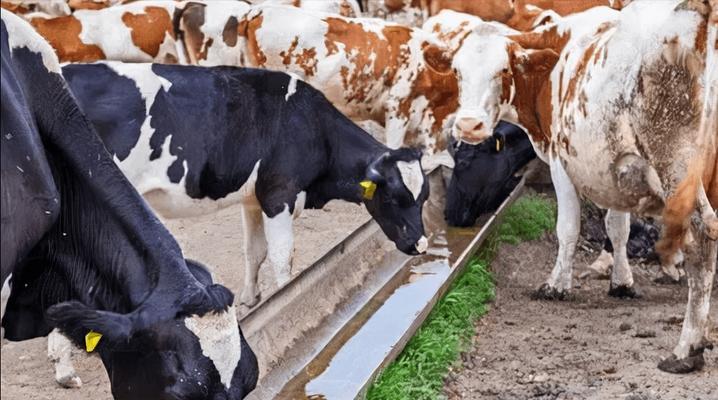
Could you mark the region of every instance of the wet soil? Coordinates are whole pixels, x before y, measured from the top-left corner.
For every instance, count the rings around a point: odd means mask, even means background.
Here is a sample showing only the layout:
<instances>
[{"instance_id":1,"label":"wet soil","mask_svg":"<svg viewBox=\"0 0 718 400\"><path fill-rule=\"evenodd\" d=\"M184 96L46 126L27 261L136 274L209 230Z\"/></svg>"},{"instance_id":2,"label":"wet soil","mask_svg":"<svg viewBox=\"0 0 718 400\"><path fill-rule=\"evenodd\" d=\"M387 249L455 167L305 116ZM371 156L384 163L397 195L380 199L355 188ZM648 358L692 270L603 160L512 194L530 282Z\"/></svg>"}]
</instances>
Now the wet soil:
<instances>
[{"instance_id":1,"label":"wet soil","mask_svg":"<svg viewBox=\"0 0 718 400\"><path fill-rule=\"evenodd\" d=\"M530 293L545 280L553 267L558 245L555 234L549 232L542 239L513 246L502 245L492 266L496 282L496 298L489 313L476 325L476 335L470 349L445 380L444 395L449 399L564 399L701 400L718 399L718 349L705 353L706 366L701 372L685 375L671 375L655 368L660 359L669 355L679 337L688 288L684 285L660 285L652 281L659 276L659 266L653 262L636 261L632 263L636 285L642 295L641 299L622 300L607 297L609 280L574 280L575 287L569 301L530 301ZM574 277L578 276L599 255L595 245L582 239L576 259ZM713 291L710 315L714 323L710 335L713 342L718 343L718 293Z\"/></svg>"}]
</instances>

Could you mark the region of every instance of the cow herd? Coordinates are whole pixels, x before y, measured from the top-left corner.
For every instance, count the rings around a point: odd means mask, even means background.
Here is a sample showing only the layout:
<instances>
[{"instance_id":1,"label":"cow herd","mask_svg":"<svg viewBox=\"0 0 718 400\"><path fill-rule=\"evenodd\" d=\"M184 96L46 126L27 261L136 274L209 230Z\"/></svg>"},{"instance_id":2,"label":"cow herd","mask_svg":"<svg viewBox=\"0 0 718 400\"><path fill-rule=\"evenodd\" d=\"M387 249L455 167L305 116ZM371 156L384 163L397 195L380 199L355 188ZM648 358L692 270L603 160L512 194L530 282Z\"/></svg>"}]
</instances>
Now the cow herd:
<instances>
[{"instance_id":1,"label":"cow herd","mask_svg":"<svg viewBox=\"0 0 718 400\"><path fill-rule=\"evenodd\" d=\"M635 297L634 282L626 253L631 213L661 218L663 229L657 248L665 272L674 278L677 265L685 270L690 291L681 337L672 355L658 365L667 372L683 373L702 369L709 328L709 303L718 255L718 0L588 0L584 1L514 0L300 0L230 1L2 0L2 282L9 293L2 306L4 337L14 341L48 335L58 383L79 386L67 352L68 340L100 354L116 398L244 398L257 384L257 360L238 327L233 293L215 281L203 264L184 258L178 244L158 219L207 214L238 203L244 234L244 283L236 305L249 309L259 301L258 269L269 268L280 286L289 281L294 246L293 219L305 208L320 208L333 199L363 204L388 238L405 254L416 255L428 250L421 210L430 193L427 173L438 165L451 170L444 214L449 225L472 226L479 215L496 208L518 182L520 170L535 156L549 165L558 203L558 254L554 270L533 296L545 299L564 299L572 287L572 264L580 226L580 196L608 210L604 223L614 251L609 296ZM381 142L356 124L365 119L383 126Z\"/></svg>"}]
</instances>

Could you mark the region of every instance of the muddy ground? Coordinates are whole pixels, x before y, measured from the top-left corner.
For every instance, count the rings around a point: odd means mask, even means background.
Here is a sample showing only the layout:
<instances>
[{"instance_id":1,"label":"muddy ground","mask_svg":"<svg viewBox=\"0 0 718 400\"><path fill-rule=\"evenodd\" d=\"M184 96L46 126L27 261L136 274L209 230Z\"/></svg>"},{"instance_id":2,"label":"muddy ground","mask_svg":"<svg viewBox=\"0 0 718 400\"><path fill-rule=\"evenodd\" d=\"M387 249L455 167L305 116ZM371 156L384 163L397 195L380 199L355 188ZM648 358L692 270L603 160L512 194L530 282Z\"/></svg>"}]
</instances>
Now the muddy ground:
<instances>
[{"instance_id":1,"label":"muddy ground","mask_svg":"<svg viewBox=\"0 0 718 400\"><path fill-rule=\"evenodd\" d=\"M642 295L641 299L621 300L606 296L609 284L607 280L576 280L572 300L559 302L529 300L531 292L544 281L553 267L558 245L555 234L551 232L539 240L514 246L502 245L492 267L497 284L496 298L488 314L476 325L476 336L471 350L462 356L461 365L454 369L446 380L444 393L448 399L543 399L718 400L718 349L706 353L706 366L703 371L687 375L675 375L664 373L656 368L657 363L671 352L679 337L688 288L684 285L660 285L652 282L660 273L656 263L632 263L636 285ZM583 271L598 255L598 251L585 241L579 244L574 277ZM713 291L711 317L718 322L718 292ZM718 344L718 327L711 330L711 339Z\"/></svg>"},{"instance_id":2,"label":"muddy ground","mask_svg":"<svg viewBox=\"0 0 718 400\"><path fill-rule=\"evenodd\" d=\"M0 366L1 374L0 399L5 400L78 400L85 399L98 400L111 399L109 380L99 357L86 357L80 349L73 353L76 369L85 384L79 389L62 389L54 382L54 369L46 357L46 338L39 338L22 342L3 342ZM243 258L240 207L228 207L213 215L193 218L166 221L166 225L178 240L186 257L201 261L212 270L215 280L228 286L237 295L241 291ZM309 266L370 217L362 206L344 202L335 201L329 203L321 210L306 210L295 223L295 249L293 275ZM276 289L272 272L260 270L259 279L262 293Z\"/></svg>"}]
</instances>

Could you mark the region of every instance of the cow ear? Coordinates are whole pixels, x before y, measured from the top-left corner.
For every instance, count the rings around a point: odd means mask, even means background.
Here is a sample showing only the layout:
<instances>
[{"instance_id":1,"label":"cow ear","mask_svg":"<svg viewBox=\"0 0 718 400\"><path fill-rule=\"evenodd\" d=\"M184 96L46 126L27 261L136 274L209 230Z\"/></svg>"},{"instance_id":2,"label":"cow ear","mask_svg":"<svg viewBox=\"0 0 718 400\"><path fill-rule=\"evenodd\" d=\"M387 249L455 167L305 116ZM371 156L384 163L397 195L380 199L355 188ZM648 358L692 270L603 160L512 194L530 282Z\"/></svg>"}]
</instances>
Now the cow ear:
<instances>
[{"instance_id":1,"label":"cow ear","mask_svg":"<svg viewBox=\"0 0 718 400\"><path fill-rule=\"evenodd\" d=\"M77 301L69 301L50 306L46 312L46 319L51 326L56 327L71 337L84 337L88 332L93 331L102 334L106 341L115 342L119 342L128 340L132 332L132 322L129 315L110 312L93 309Z\"/></svg>"},{"instance_id":2,"label":"cow ear","mask_svg":"<svg viewBox=\"0 0 718 400\"><path fill-rule=\"evenodd\" d=\"M431 69L439 73L447 73L451 71L452 63L452 58L449 51L436 45L432 44L425 47L423 51L424 60Z\"/></svg>"}]
</instances>

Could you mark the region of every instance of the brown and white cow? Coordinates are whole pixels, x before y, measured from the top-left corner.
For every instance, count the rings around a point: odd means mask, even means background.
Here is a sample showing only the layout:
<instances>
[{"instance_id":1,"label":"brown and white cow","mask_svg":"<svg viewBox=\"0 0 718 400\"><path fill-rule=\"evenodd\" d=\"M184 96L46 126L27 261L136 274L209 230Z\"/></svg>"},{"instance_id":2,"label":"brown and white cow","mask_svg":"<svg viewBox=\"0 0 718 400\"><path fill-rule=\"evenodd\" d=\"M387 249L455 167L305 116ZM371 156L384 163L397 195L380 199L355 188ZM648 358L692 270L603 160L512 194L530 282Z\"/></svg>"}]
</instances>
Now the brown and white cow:
<instances>
[{"instance_id":1,"label":"brown and white cow","mask_svg":"<svg viewBox=\"0 0 718 400\"><path fill-rule=\"evenodd\" d=\"M147 62L151 61L173 63L178 62L178 54L173 25L173 16L177 8L176 2L160 1L144 1L97 10L82 10L66 16L51 18L34 17L30 19L31 24L55 49L61 62L86 62L107 59L119 59L130 62Z\"/></svg>"},{"instance_id":2,"label":"brown and white cow","mask_svg":"<svg viewBox=\"0 0 718 400\"><path fill-rule=\"evenodd\" d=\"M315 0L249 0L253 4L267 4L291 6L311 11L325 12L353 18L362 16L361 8L357 0L323 0L319 1Z\"/></svg>"},{"instance_id":3,"label":"brown and white cow","mask_svg":"<svg viewBox=\"0 0 718 400\"><path fill-rule=\"evenodd\" d=\"M480 1L476 0L367 0L367 15L381 17L419 27L428 17L436 15L443 10L451 10L476 16L486 21L493 21L505 24L515 29L523 31L532 28L544 11L550 11L559 16L565 16L599 6L608 6L618 10L630 2L630 0L486 0Z\"/></svg>"},{"instance_id":4,"label":"brown and white cow","mask_svg":"<svg viewBox=\"0 0 718 400\"><path fill-rule=\"evenodd\" d=\"M672 357L658 364L661 369L671 372L689 372L703 367L703 350L707 345L709 299L715 271L718 233L716 178L716 114L718 83L716 68L716 12L709 24L707 1L692 0L680 3L676 1L644 1L632 3L615 18L610 16L602 23L596 25L597 17L580 22L581 15L576 15L571 30L560 24L547 26L528 34L486 37L472 50L487 61L475 79L477 104L485 110L483 124L491 129L501 118L518 123L527 129L538 155L549 164L558 200L558 257L552 274L536 294L542 298L562 298L572 289L572 260L579 232L580 216L580 195L609 210L606 221L608 234L614 245L624 246L628 236L629 212L662 217L665 229L658 247L664 262L672 262L681 248L686 258L685 266L689 284L689 300L681 336ZM623 252L617 252L611 283L612 289L631 288L633 281ZM486 137L486 132L472 131L460 134L462 140L476 144ZM582 13L587 15L601 11L595 9Z\"/></svg>"},{"instance_id":5,"label":"brown and white cow","mask_svg":"<svg viewBox=\"0 0 718 400\"><path fill-rule=\"evenodd\" d=\"M72 11L65 0L2 0L0 3L0 7L8 10L18 15L35 14L42 14L49 17L69 15Z\"/></svg>"},{"instance_id":6,"label":"brown and white cow","mask_svg":"<svg viewBox=\"0 0 718 400\"><path fill-rule=\"evenodd\" d=\"M386 142L389 147L396 148L403 144L423 146L427 153L433 154L446 148L446 139L443 134L444 126L448 126L449 116L456 111L458 96L458 81L450 66L449 54L437 42L432 34L422 30L374 19L353 19L317 13L311 13L287 7L262 7L252 11L241 25L239 34L245 43L246 65L291 72L319 89L346 115L357 120L372 119L386 126Z\"/></svg>"}]
</instances>

